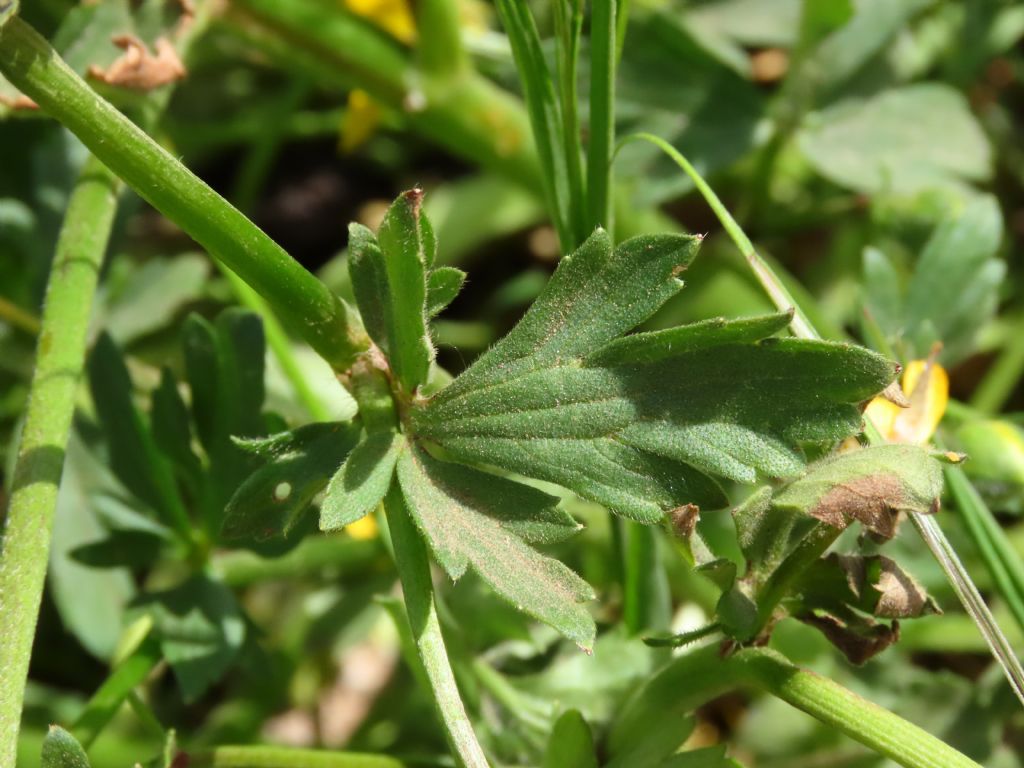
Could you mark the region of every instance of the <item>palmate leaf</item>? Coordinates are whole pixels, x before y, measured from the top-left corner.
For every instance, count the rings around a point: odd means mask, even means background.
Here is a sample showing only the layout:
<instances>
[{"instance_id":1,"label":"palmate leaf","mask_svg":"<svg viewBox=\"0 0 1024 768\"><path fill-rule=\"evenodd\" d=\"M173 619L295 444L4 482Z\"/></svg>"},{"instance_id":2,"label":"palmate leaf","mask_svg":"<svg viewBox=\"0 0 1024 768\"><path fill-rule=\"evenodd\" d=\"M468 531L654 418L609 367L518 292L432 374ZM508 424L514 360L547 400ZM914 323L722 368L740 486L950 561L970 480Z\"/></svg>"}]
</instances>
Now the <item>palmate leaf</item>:
<instances>
[{"instance_id":1,"label":"palmate leaf","mask_svg":"<svg viewBox=\"0 0 1024 768\"><path fill-rule=\"evenodd\" d=\"M843 344L767 338L787 325L787 314L730 322L720 320L623 337L683 287L678 277L695 255L700 238L676 235L635 238L613 250L608 235L599 229L575 254L564 258L547 287L520 323L447 388L414 409L410 419L416 432L437 442L459 460L492 465L564 486L623 515L645 522L658 521L666 511L690 502L707 509L724 506L725 498L710 474L750 483L759 475L793 477L805 468L798 442L836 440L859 431L862 421L856 405L884 387L895 375L894 365L872 352Z\"/></svg>"},{"instance_id":2,"label":"palmate leaf","mask_svg":"<svg viewBox=\"0 0 1024 768\"><path fill-rule=\"evenodd\" d=\"M566 512L557 508L557 499L527 486L457 464L437 460L413 443L405 446L398 460L397 477L411 516L429 544L435 558L453 579L459 578L471 566L492 589L521 610L548 623L585 648L591 647L595 632L594 621L582 603L594 597L590 586L559 561L541 554L526 543L548 543L563 539L577 531L578 526Z\"/></svg>"}]
</instances>

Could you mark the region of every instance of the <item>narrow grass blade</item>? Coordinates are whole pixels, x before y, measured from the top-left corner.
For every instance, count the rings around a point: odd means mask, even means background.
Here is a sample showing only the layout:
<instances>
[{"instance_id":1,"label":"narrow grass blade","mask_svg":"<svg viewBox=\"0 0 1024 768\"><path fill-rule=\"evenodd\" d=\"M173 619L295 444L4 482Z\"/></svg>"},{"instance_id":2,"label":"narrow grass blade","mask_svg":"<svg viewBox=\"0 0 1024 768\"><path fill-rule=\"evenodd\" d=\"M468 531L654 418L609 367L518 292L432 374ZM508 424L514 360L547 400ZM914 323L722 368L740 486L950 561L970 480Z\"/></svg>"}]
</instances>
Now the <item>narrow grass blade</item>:
<instances>
[{"instance_id":1,"label":"narrow grass blade","mask_svg":"<svg viewBox=\"0 0 1024 768\"><path fill-rule=\"evenodd\" d=\"M587 179L588 207L591 229L601 225L612 232L611 214L612 164L615 140L614 111L615 78L617 58L616 0L594 0L591 9L590 57L591 71L590 94L590 123Z\"/></svg>"},{"instance_id":2,"label":"narrow grass blade","mask_svg":"<svg viewBox=\"0 0 1024 768\"><path fill-rule=\"evenodd\" d=\"M550 71L545 61L538 32L528 4L514 0L497 0L496 7L509 40L522 85L539 157L542 165L545 197L563 250L569 252L575 247L571 215L571 200L567 160L562 142L563 131L562 116L556 96Z\"/></svg>"}]
</instances>

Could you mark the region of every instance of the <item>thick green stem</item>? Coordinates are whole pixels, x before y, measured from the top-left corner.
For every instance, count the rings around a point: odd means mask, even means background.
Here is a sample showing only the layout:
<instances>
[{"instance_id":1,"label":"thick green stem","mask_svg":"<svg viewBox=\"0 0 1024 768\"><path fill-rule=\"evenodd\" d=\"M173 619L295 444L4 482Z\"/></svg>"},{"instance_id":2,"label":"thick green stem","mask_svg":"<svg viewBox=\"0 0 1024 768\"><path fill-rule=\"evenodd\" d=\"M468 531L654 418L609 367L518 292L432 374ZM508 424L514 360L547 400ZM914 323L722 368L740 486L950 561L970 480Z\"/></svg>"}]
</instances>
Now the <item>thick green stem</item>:
<instances>
[{"instance_id":1,"label":"thick green stem","mask_svg":"<svg viewBox=\"0 0 1024 768\"><path fill-rule=\"evenodd\" d=\"M191 768L405 768L406 763L391 757L379 755L305 749L295 749L267 746L219 746L209 751L190 753L187 764Z\"/></svg>"},{"instance_id":2,"label":"thick green stem","mask_svg":"<svg viewBox=\"0 0 1024 768\"><path fill-rule=\"evenodd\" d=\"M832 527L824 523L817 523L807 534L772 574L765 583L757 596L758 616L756 631L750 639L757 635L770 621L777 606L791 593L804 572L821 558L842 532L841 528Z\"/></svg>"},{"instance_id":3,"label":"thick green stem","mask_svg":"<svg viewBox=\"0 0 1024 768\"><path fill-rule=\"evenodd\" d=\"M72 193L50 274L23 432L11 484L11 494L0 552L0 668L3 672L3 683L0 687L0 765L14 766L22 704L36 623L46 574L55 507L78 384L84 364L87 331L98 277L115 212L119 180L96 159L88 160ZM1 41L8 37L8 29L22 25L15 18L5 25Z\"/></svg>"},{"instance_id":4,"label":"thick green stem","mask_svg":"<svg viewBox=\"0 0 1024 768\"><path fill-rule=\"evenodd\" d=\"M450 78L461 73L467 69L469 61L461 39L461 27L459 15L459 2L455 0L418 0L416 7L418 34L417 46L418 62L425 75L441 78Z\"/></svg>"},{"instance_id":5,"label":"thick green stem","mask_svg":"<svg viewBox=\"0 0 1024 768\"><path fill-rule=\"evenodd\" d=\"M473 731L472 725L466 713L446 651L435 600L427 551L420 534L410 516L400 489L394 484L383 501L402 587L408 618L419 656L431 685L434 698L453 754L460 768L488 768L488 763Z\"/></svg>"},{"instance_id":6,"label":"thick green stem","mask_svg":"<svg viewBox=\"0 0 1024 768\"><path fill-rule=\"evenodd\" d=\"M645 746L667 731L677 730L686 714L715 697L738 687L752 687L774 695L884 756L907 768L979 768L977 763L930 734L887 710L865 700L831 680L795 666L773 651L765 649L745 649L723 660L716 645L698 650L675 659L642 686L627 703L612 726L607 747L612 758L608 768L624 768L644 752Z\"/></svg>"},{"instance_id":7,"label":"thick green stem","mask_svg":"<svg viewBox=\"0 0 1024 768\"><path fill-rule=\"evenodd\" d=\"M71 130L93 153L140 194L267 299L279 315L289 321L320 354L338 370L346 370L369 342L349 307L245 217L89 87L29 25L15 17L0 31L0 70L18 88Z\"/></svg>"}]
</instances>

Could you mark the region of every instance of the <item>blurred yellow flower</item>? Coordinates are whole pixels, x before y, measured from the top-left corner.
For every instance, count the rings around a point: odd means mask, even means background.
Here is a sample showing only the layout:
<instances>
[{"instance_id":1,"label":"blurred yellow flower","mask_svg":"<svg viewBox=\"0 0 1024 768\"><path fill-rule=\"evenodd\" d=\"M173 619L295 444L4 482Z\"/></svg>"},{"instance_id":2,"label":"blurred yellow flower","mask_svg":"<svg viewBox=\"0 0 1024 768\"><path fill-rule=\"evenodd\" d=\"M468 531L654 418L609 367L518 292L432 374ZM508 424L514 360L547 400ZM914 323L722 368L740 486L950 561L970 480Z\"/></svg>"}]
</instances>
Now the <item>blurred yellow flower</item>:
<instances>
[{"instance_id":1,"label":"blurred yellow flower","mask_svg":"<svg viewBox=\"0 0 1024 768\"><path fill-rule=\"evenodd\" d=\"M864 414L888 442L923 445L932 437L947 408L949 383L945 369L935 361L934 356L926 360L914 360L907 365L902 378L901 387L910 404L907 408L903 408L881 396L874 398L869 404Z\"/></svg>"},{"instance_id":2,"label":"blurred yellow flower","mask_svg":"<svg viewBox=\"0 0 1024 768\"><path fill-rule=\"evenodd\" d=\"M344 530L354 539L362 540L366 540L374 538L378 535L378 527L375 519L372 514L368 514L358 520L346 526Z\"/></svg>"},{"instance_id":3,"label":"blurred yellow flower","mask_svg":"<svg viewBox=\"0 0 1024 768\"><path fill-rule=\"evenodd\" d=\"M339 144L342 151L346 153L352 152L364 143L373 135L381 119L381 109L379 105L367 92L360 89L354 89L349 93L347 107L340 127Z\"/></svg>"},{"instance_id":4,"label":"blurred yellow flower","mask_svg":"<svg viewBox=\"0 0 1024 768\"><path fill-rule=\"evenodd\" d=\"M401 42L409 45L416 40L415 18L408 0L343 0L345 7L353 13L369 20Z\"/></svg>"}]
</instances>

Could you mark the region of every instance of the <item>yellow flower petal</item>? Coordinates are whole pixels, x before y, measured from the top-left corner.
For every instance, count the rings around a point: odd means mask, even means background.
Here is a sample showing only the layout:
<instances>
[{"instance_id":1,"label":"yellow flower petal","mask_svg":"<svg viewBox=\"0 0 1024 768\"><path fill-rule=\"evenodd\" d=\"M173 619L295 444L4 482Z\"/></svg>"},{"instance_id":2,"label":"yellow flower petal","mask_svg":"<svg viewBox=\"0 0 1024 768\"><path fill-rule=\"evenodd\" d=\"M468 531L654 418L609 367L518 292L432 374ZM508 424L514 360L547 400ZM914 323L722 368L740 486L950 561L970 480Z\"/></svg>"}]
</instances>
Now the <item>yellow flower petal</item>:
<instances>
[{"instance_id":1,"label":"yellow flower petal","mask_svg":"<svg viewBox=\"0 0 1024 768\"><path fill-rule=\"evenodd\" d=\"M364 143L374 134L381 118L381 111L380 107L367 92L360 89L354 89L349 94L347 108L341 124L339 140L341 150L346 153L352 152Z\"/></svg>"},{"instance_id":2,"label":"yellow flower petal","mask_svg":"<svg viewBox=\"0 0 1024 768\"><path fill-rule=\"evenodd\" d=\"M343 0L345 7L353 13L369 20L401 42L410 44L416 40L416 32L415 19L408 0Z\"/></svg>"},{"instance_id":3,"label":"yellow flower petal","mask_svg":"<svg viewBox=\"0 0 1024 768\"><path fill-rule=\"evenodd\" d=\"M949 383L946 371L932 357L927 360L915 360L907 365L902 380L902 390L910 402L909 408L901 408L881 397L873 399L864 413L888 442L923 445L934 433L947 408Z\"/></svg>"},{"instance_id":4,"label":"yellow flower petal","mask_svg":"<svg viewBox=\"0 0 1024 768\"><path fill-rule=\"evenodd\" d=\"M346 526L344 530L354 539L363 540L371 539L376 537L378 533L378 527L375 519L372 514L368 514L358 520Z\"/></svg>"}]
</instances>

